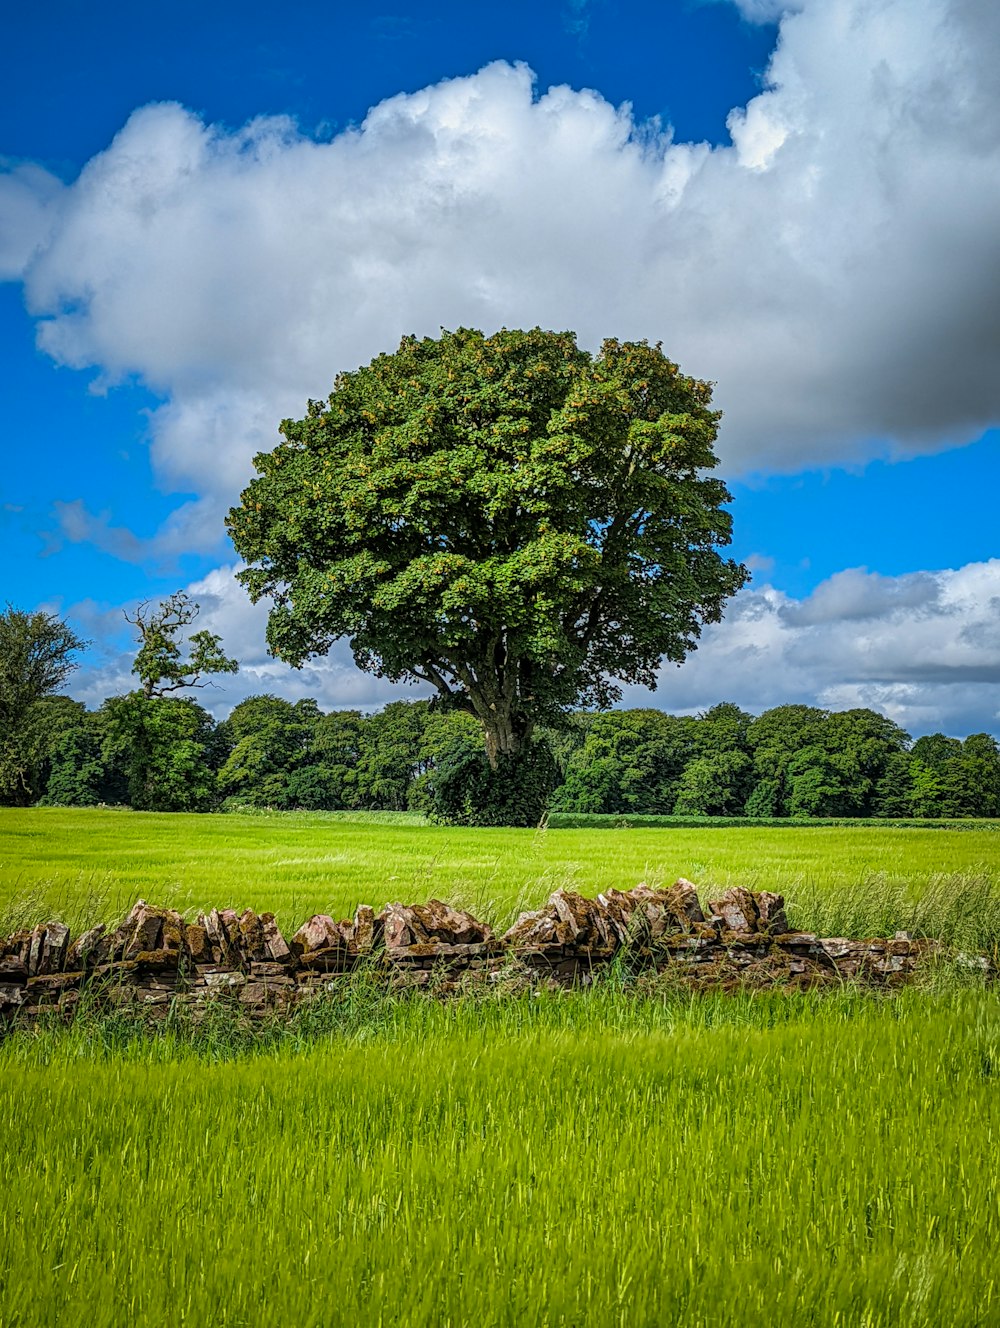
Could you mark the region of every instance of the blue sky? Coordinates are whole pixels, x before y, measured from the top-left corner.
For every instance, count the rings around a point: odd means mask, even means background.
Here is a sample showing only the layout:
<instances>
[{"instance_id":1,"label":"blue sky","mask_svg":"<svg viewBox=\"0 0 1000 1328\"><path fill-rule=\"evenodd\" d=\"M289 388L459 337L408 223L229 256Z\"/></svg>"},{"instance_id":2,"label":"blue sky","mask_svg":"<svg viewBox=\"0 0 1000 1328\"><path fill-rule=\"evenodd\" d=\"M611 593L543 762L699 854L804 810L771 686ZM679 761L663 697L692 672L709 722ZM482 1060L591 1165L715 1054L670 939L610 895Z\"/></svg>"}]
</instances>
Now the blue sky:
<instances>
[{"instance_id":1,"label":"blue sky","mask_svg":"<svg viewBox=\"0 0 1000 1328\"><path fill-rule=\"evenodd\" d=\"M355 671L345 648L297 675L265 658L261 617L235 588L221 520L282 417L408 331L433 332L440 324L570 326L591 346L604 335L659 338L686 369L715 380L725 419L719 447L734 496L735 553L752 564L755 580L684 668L666 671L659 691L625 698L690 711L730 697L755 710L785 700L879 707L914 732L1000 730L1000 565L990 501L999 473L1000 98L994 83L1000 24L988 7L950 0L799 0L790 13L771 0L708 3L554 2L549 4L239 5L54 4L16 14L0 51L0 418L6 443L0 507L6 570L3 599L65 613L95 644L72 686L88 702L129 686L122 607L188 585L245 667L211 702L219 712L251 690L317 695L324 705L379 705L392 691Z\"/></svg>"}]
</instances>

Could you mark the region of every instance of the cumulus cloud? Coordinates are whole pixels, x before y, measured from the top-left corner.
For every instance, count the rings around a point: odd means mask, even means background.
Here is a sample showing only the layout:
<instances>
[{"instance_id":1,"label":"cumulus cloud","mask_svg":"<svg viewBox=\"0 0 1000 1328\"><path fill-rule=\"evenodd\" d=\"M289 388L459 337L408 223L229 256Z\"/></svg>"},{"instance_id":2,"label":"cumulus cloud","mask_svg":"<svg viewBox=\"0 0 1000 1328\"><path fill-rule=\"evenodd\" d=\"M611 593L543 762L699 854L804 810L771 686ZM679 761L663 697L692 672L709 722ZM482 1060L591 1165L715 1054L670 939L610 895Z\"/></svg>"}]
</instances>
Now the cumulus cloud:
<instances>
[{"instance_id":1,"label":"cumulus cloud","mask_svg":"<svg viewBox=\"0 0 1000 1328\"><path fill-rule=\"evenodd\" d=\"M755 24L774 23L789 13L798 12L803 6L804 0L731 0L744 18Z\"/></svg>"},{"instance_id":2,"label":"cumulus cloud","mask_svg":"<svg viewBox=\"0 0 1000 1328\"><path fill-rule=\"evenodd\" d=\"M660 339L689 372L718 381L717 400L727 413L720 444L728 473L854 462L874 454L909 454L967 442L1000 419L1000 255L995 228L1000 209L1000 7L982 0L737 0L745 17L763 20L785 14L762 93L730 116L731 143L718 148L674 141L668 127L635 124L628 106L613 108L596 92L557 87L539 96L527 67L501 64L381 103L358 125L325 142L310 139L287 119L269 117L231 132L170 103L143 107L68 188L31 166L7 175L0 193L4 270L21 276L43 349L61 364L95 367L106 381L137 375L166 399L152 420L152 456L160 485L204 500L161 537L206 547L246 478L253 451L274 445L277 421L329 390L335 371L365 362L407 332L434 334L440 325L573 327L591 347L606 335Z\"/></svg>"},{"instance_id":3,"label":"cumulus cloud","mask_svg":"<svg viewBox=\"0 0 1000 1328\"><path fill-rule=\"evenodd\" d=\"M227 565L214 569L185 588L201 609L189 631L205 629L220 635L226 653L240 661L240 673L205 679L208 685L188 693L220 719L236 704L247 696L271 692L292 701L312 697L325 709L355 708L370 712L395 699L414 699L428 692L392 684L356 669L347 642L338 642L327 656L295 669L267 655L265 639L267 604L253 605L235 578L236 566ZM67 616L81 632L96 643L96 650L89 652L80 671L72 676L68 689L72 695L94 709L106 698L133 690L138 684L130 669L137 649L123 615L123 607L134 617L135 600L123 606L111 606L87 600L70 607Z\"/></svg>"},{"instance_id":4,"label":"cumulus cloud","mask_svg":"<svg viewBox=\"0 0 1000 1328\"><path fill-rule=\"evenodd\" d=\"M657 692L628 689L627 705L654 704L669 710L698 711L726 697L755 712L792 701L835 708L869 707L888 715L913 734L942 730L957 734L1000 730L1000 558L955 569L915 572L888 578L861 568L844 570L820 584L808 597L797 601L769 585L745 590L732 600L725 622L706 629L698 651L680 668L664 668Z\"/></svg>"},{"instance_id":5,"label":"cumulus cloud","mask_svg":"<svg viewBox=\"0 0 1000 1328\"><path fill-rule=\"evenodd\" d=\"M32 163L22 163L9 168L0 175L0 280L19 279L36 255L45 245L56 223L59 205L65 193L65 186L51 173Z\"/></svg>"},{"instance_id":6,"label":"cumulus cloud","mask_svg":"<svg viewBox=\"0 0 1000 1328\"><path fill-rule=\"evenodd\" d=\"M679 714L702 711L722 700L732 700L754 713L782 703L799 702L837 709L868 707L888 715L913 735L940 730L960 735L983 731L1000 732L1000 558L955 569L911 573L891 578L855 568L835 575L799 601L766 584L737 594L723 623L706 628L698 650L680 667L664 666L657 691L625 688L624 706L656 706ZM187 588L203 608L196 625L219 633L228 652L240 660L241 672L197 693L199 701L221 718L246 695L269 692L294 700L313 696L323 708L377 709L391 699L415 699L429 694L426 689L399 687L357 670L345 641L337 644L329 655L295 670L269 657L265 650L266 605L252 605L234 578L236 567L222 566ZM105 653L71 680L73 694L93 706L136 685L128 670L135 650L124 639L121 609L87 603L75 606L69 616L82 633L102 644Z\"/></svg>"}]
</instances>

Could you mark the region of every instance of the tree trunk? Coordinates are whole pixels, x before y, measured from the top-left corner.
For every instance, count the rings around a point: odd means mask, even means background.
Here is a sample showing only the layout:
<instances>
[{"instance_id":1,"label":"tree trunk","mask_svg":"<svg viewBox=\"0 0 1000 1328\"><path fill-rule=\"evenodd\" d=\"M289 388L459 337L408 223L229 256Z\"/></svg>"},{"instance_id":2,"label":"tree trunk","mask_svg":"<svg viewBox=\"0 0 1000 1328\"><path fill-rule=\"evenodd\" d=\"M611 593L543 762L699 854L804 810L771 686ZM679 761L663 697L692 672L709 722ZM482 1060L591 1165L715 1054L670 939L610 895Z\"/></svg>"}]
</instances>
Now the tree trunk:
<instances>
[{"instance_id":1,"label":"tree trunk","mask_svg":"<svg viewBox=\"0 0 1000 1328\"><path fill-rule=\"evenodd\" d=\"M477 714L483 724L486 752L491 768L496 770L501 759L512 759L517 757L529 741L534 724L527 716L499 702L484 710L477 709Z\"/></svg>"}]
</instances>

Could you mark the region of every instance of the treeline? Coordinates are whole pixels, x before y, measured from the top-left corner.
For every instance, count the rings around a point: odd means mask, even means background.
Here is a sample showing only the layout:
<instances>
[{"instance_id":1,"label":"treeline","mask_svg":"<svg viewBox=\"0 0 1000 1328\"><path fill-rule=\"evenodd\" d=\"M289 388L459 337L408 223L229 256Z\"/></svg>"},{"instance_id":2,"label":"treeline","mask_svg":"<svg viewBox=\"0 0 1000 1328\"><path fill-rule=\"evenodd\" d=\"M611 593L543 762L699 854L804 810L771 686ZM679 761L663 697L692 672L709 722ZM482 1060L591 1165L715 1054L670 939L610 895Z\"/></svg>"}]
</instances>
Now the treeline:
<instances>
[{"instance_id":1,"label":"treeline","mask_svg":"<svg viewBox=\"0 0 1000 1328\"><path fill-rule=\"evenodd\" d=\"M109 699L95 712L62 695L35 701L17 742L18 760L0 770L0 800L21 805L127 805L141 810L202 811L237 808L414 810L435 815L451 772L482 750L482 731L470 715L442 712L426 702L394 702L373 715L354 710L323 712L312 699L293 703L267 694L248 698L219 723L192 698L147 697L139 692ZM866 708L837 712L801 705L779 706L757 717L725 702L694 718L649 709L573 714L564 730L538 734L554 758L558 782L549 804L553 812L768 817L1000 817L1000 754L995 740L985 732L960 740L939 733L912 741L893 721Z\"/></svg>"}]
</instances>

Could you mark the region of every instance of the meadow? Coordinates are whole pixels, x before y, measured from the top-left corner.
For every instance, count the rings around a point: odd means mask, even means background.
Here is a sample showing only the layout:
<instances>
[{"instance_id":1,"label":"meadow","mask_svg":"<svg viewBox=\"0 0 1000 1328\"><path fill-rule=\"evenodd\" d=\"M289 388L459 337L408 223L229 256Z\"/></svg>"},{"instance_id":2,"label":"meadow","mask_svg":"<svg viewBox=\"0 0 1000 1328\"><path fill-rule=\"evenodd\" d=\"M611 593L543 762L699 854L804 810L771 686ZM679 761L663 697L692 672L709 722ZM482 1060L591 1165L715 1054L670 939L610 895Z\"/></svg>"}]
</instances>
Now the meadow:
<instances>
[{"instance_id":1,"label":"meadow","mask_svg":"<svg viewBox=\"0 0 1000 1328\"><path fill-rule=\"evenodd\" d=\"M5 1328L146 1325L483 1325L604 1328L608 1325L986 1325L998 1323L1000 998L969 975L949 968L892 997L855 991L696 996L618 976L589 991L443 1001L391 994L364 972L301 1017L251 1032L221 1011L196 1027L174 1018L154 1037L114 1014L10 1033L0 1044L0 1322ZM909 922L976 946L1000 940L995 830L871 826L510 831L449 830L398 818L175 816L35 810L0 814L0 927L22 912L79 922L119 915L137 895L189 909L208 903L272 908L287 927L317 909L347 913L355 903L444 896L502 921L563 883L585 890L688 875L703 888L737 883L786 891L795 923L831 930L887 931Z\"/></svg>"},{"instance_id":2,"label":"meadow","mask_svg":"<svg viewBox=\"0 0 1000 1328\"><path fill-rule=\"evenodd\" d=\"M855 995L633 1001L605 992L482 1005L403 1001L321 1037L279 1039L257 1052L228 1042L142 1037L111 1025L12 1037L0 1050L0 1321L9 1328L199 1325L546 1325L866 1325L989 1325L1000 1320L995 1252L1000 1232L996 1168L1000 1006L993 995L957 991L879 999Z\"/></svg>"},{"instance_id":3,"label":"meadow","mask_svg":"<svg viewBox=\"0 0 1000 1328\"><path fill-rule=\"evenodd\" d=\"M870 822L772 827L703 824L684 828L586 829L471 829L428 825L415 815L383 813L353 814L189 815L82 809L0 809L0 930L57 916L75 928L119 919L138 897L194 913L200 908L231 907L274 911L281 926L293 929L315 911L348 916L357 904L416 903L436 895L504 928L522 908L539 907L553 889L564 886L592 895L609 886L627 889L641 881L657 884L687 876L705 893L735 884L785 893L792 926L834 934L889 934L898 928L934 932L982 949L994 942L991 917L1000 891L1000 822L929 828Z\"/></svg>"}]
</instances>

